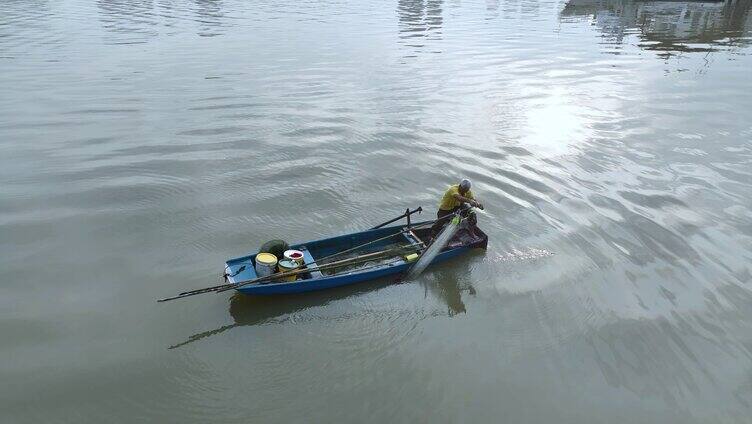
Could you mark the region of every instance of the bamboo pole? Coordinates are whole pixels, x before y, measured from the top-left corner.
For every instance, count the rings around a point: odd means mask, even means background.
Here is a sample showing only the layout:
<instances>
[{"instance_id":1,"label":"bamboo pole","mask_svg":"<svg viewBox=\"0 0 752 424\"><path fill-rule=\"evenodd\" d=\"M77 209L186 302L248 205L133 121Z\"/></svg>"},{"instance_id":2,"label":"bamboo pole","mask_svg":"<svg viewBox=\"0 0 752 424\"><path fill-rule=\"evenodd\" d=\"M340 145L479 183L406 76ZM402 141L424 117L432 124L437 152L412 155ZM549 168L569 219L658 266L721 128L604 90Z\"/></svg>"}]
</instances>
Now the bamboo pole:
<instances>
[{"instance_id":1,"label":"bamboo pole","mask_svg":"<svg viewBox=\"0 0 752 424\"><path fill-rule=\"evenodd\" d=\"M215 292L219 293L229 290L235 289L252 284L268 282L284 277L302 274L314 271L319 271L326 270L347 265L352 265L369 261L379 257L394 253L398 251L420 246L414 243L396 248L384 250L324 264L319 266L304 268L284 272L280 272L266 276L244 281L240 281L211 287L183 292L175 296L156 300L159 303L200 294Z\"/></svg>"}]
</instances>

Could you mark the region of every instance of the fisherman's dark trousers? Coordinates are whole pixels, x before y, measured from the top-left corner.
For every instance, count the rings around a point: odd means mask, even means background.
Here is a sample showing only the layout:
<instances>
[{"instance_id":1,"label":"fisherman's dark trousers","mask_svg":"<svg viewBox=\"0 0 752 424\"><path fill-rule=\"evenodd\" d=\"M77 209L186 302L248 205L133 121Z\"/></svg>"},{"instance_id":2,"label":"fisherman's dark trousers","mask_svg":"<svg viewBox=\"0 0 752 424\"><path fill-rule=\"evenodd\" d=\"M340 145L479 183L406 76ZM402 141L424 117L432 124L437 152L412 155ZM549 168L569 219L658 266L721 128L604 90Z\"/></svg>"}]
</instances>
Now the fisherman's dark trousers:
<instances>
[{"instance_id":1,"label":"fisherman's dark trousers","mask_svg":"<svg viewBox=\"0 0 752 424\"><path fill-rule=\"evenodd\" d=\"M435 238L445 225L451 220L450 218L440 219L455 213L462 208L459 206L455 208L450 210L445 210L439 209L437 213L437 219L439 220L434 223L431 229L431 238ZM474 228L477 224L477 218L475 213L469 213L469 216L467 217L469 225Z\"/></svg>"}]
</instances>

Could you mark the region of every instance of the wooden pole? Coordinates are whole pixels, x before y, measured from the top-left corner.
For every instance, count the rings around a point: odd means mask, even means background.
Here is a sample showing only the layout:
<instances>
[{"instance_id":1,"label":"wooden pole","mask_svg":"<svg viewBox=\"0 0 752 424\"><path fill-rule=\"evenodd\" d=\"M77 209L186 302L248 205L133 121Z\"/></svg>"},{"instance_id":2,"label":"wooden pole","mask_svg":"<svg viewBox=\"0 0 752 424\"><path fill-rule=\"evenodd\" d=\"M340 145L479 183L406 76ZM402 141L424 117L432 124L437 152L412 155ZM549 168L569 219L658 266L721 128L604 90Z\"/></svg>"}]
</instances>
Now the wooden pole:
<instances>
[{"instance_id":1,"label":"wooden pole","mask_svg":"<svg viewBox=\"0 0 752 424\"><path fill-rule=\"evenodd\" d=\"M159 302L163 302L205 293L216 292L218 293L256 283L260 283L269 281L284 277L302 274L314 271L326 270L346 265L351 265L368 261L397 251L419 246L418 244L410 244L395 248L371 253L337 261L313 267L303 268L285 272L277 273L249 280L215 286L206 288L183 292L175 296L156 300Z\"/></svg>"}]
</instances>

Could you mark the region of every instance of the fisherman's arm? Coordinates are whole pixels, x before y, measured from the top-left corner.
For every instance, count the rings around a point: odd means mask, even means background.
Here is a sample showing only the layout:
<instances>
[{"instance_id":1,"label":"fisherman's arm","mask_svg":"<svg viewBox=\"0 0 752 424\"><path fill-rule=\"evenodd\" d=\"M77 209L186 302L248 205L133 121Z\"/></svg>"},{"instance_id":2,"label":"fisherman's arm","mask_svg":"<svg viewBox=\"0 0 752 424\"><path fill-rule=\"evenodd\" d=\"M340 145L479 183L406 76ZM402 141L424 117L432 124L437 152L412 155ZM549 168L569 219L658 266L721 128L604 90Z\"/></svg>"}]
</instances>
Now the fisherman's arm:
<instances>
[{"instance_id":1,"label":"fisherman's arm","mask_svg":"<svg viewBox=\"0 0 752 424\"><path fill-rule=\"evenodd\" d=\"M454 194L453 196L455 200L456 200L462 203L467 203L482 210L484 209L483 205L475 200L471 198L462 196L463 195L458 194Z\"/></svg>"}]
</instances>

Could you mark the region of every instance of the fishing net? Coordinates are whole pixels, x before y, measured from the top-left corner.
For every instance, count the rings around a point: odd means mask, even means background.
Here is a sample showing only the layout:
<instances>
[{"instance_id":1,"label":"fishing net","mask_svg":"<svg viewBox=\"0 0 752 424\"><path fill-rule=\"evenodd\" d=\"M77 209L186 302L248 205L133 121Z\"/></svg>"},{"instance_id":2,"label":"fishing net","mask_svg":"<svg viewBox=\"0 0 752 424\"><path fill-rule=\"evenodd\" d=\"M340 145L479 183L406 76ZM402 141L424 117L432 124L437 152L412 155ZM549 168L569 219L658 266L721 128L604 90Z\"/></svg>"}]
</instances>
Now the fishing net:
<instances>
[{"instance_id":1,"label":"fishing net","mask_svg":"<svg viewBox=\"0 0 752 424\"><path fill-rule=\"evenodd\" d=\"M283 253L290 248L288 243L283 240L276 239L268 241L261 246L258 253L270 253L274 255L278 259L283 259Z\"/></svg>"},{"instance_id":2,"label":"fishing net","mask_svg":"<svg viewBox=\"0 0 752 424\"><path fill-rule=\"evenodd\" d=\"M417 278L449 242L459 229L461 220L460 218L456 216L447 224L446 224L442 230L427 249L423 253L415 264L409 271L407 275L408 279Z\"/></svg>"}]
</instances>

